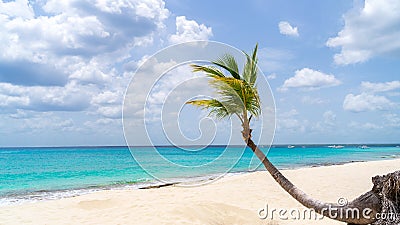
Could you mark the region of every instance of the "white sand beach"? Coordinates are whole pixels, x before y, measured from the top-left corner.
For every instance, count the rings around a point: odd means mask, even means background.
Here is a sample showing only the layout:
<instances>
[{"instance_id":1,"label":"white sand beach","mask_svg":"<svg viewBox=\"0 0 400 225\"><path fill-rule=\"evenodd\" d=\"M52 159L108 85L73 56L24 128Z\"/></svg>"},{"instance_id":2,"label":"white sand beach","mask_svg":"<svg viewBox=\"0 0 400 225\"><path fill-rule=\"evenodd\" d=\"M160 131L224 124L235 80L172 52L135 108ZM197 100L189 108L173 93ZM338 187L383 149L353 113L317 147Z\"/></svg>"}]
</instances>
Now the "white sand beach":
<instances>
[{"instance_id":1,"label":"white sand beach","mask_svg":"<svg viewBox=\"0 0 400 225\"><path fill-rule=\"evenodd\" d=\"M0 224L122 224L276 224L345 224L328 219L318 220L296 220L292 219L282 220L275 213L273 221L270 217L262 221L258 216L258 210L268 204L269 209L291 209L296 208L300 210L305 209L280 188L267 172L262 171L226 177L207 185L188 188L170 186L156 189L132 190L119 190L103 191L76 197L10 206L0 207ZM350 163L350 164L299 169L293 170L284 170L283 172L292 182L311 196L324 201L335 202L341 197L350 200L371 189L372 185L371 177L395 171L400 169L400 159L393 160Z\"/></svg>"}]
</instances>

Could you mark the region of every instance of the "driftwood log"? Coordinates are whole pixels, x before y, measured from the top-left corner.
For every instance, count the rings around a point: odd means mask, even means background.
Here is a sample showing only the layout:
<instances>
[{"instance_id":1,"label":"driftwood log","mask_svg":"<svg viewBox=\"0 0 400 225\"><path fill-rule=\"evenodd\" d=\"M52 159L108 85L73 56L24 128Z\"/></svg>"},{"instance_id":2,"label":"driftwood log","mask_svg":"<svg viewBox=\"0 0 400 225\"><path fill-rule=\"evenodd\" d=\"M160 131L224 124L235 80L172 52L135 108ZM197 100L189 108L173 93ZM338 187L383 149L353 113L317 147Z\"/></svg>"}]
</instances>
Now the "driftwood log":
<instances>
[{"instance_id":1,"label":"driftwood log","mask_svg":"<svg viewBox=\"0 0 400 225\"><path fill-rule=\"evenodd\" d=\"M368 218L360 218L359 223L348 223L348 225L362 224L383 225L400 225L400 170L383 176L376 176L372 178L373 186L372 190L359 197L353 201L349 203L349 207L354 207L360 210L360 212L366 209L371 209L371 211L368 215Z\"/></svg>"},{"instance_id":2,"label":"driftwood log","mask_svg":"<svg viewBox=\"0 0 400 225\"><path fill-rule=\"evenodd\" d=\"M400 170L383 176L376 176L372 178L373 185L372 192L376 195L379 200L377 207L379 207L379 214L375 214L376 221L371 224L376 225L396 225L400 224Z\"/></svg>"}]
</instances>

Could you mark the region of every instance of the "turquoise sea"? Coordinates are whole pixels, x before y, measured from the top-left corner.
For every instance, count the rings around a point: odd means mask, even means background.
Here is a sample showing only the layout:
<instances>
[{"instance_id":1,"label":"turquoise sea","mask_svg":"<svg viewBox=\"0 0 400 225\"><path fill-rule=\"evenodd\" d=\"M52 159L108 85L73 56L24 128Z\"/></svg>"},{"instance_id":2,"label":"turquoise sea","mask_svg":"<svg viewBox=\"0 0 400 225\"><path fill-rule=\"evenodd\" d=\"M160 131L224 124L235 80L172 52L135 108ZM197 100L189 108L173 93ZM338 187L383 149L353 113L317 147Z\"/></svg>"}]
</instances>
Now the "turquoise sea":
<instances>
[{"instance_id":1,"label":"turquoise sea","mask_svg":"<svg viewBox=\"0 0 400 225\"><path fill-rule=\"evenodd\" d=\"M0 148L0 205L17 204L22 202L52 199L74 196L105 189L133 189L155 184L159 182L143 170L135 161L127 147L58 147L48 148ZM361 148L355 145L348 145L338 149L325 146L313 145L299 146L291 148L284 146L273 146L267 154L270 159L279 169L307 167L347 163L357 161L367 161L400 158L400 148L396 145L369 145L369 148ZM237 153L230 158L229 152L243 151L238 147L226 147L231 151L226 151L225 146L212 146L200 151L186 151L173 147L157 147L158 151L166 158L179 164L186 165L190 170L177 170L154 160L150 157L140 163L161 172L162 176L172 182L176 180L206 179L214 174L225 172L223 167L210 169L199 166L190 166L202 161L206 162L225 152L225 160L228 165L236 161ZM248 172L250 162L253 156L251 149L246 149L238 162L228 174ZM147 147L135 147L136 154L145 155L151 150ZM264 170L260 166L258 170Z\"/></svg>"}]
</instances>

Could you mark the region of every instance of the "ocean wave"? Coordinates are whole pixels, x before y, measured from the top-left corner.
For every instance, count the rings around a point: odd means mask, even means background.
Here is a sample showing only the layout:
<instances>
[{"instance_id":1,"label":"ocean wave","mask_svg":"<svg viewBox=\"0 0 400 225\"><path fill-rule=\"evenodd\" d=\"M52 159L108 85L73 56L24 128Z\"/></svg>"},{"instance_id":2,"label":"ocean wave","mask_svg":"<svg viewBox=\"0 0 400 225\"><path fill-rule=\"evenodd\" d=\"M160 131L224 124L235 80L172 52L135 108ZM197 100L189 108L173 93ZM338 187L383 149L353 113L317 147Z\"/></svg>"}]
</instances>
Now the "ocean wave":
<instances>
[{"instance_id":1,"label":"ocean wave","mask_svg":"<svg viewBox=\"0 0 400 225\"><path fill-rule=\"evenodd\" d=\"M380 157L382 158L400 158L400 154L398 155L394 154L392 155L386 155Z\"/></svg>"},{"instance_id":2,"label":"ocean wave","mask_svg":"<svg viewBox=\"0 0 400 225\"><path fill-rule=\"evenodd\" d=\"M6 150L4 151L0 151L0 154L10 154L22 152L19 150Z\"/></svg>"},{"instance_id":3,"label":"ocean wave","mask_svg":"<svg viewBox=\"0 0 400 225\"><path fill-rule=\"evenodd\" d=\"M111 184L100 186L90 186L85 188L62 190L41 190L29 192L19 193L11 193L0 196L0 206L20 205L26 203L31 203L43 201L52 200L75 197L79 196L93 193L106 190L129 190L142 189L161 188L161 187L174 185L191 186L201 183L204 183L204 181L213 181L222 176L221 174L216 174L212 175L208 175L192 177L181 178L171 178L167 180L161 181L151 180L147 178L145 179L140 179L132 181L121 181L115 182ZM242 174L247 172L235 172L226 174L223 176L232 176Z\"/></svg>"},{"instance_id":4,"label":"ocean wave","mask_svg":"<svg viewBox=\"0 0 400 225\"><path fill-rule=\"evenodd\" d=\"M154 184L154 182L146 181L146 179L142 179L141 181L125 181L115 182L111 184L107 185L99 186L90 186L83 188L70 189L62 190L41 190L29 192L11 193L6 194L0 197L0 206L15 205L19 205L19 204L36 202L50 200L54 200L73 197L84 195L100 191L109 190L135 189Z\"/></svg>"},{"instance_id":5,"label":"ocean wave","mask_svg":"<svg viewBox=\"0 0 400 225\"><path fill-rule=\"evenodd\" d=\"M39 191L27 193L14 194L10 194L2 197L0 199L0 206L17 205L25 203L31 203L46 200L52 200L73 197L78 196L80 195L92 193L98 191L94 189L90 190L91 189L81 189L79 190L73 190L51 191Z\"/></svg>"}]
</instances>

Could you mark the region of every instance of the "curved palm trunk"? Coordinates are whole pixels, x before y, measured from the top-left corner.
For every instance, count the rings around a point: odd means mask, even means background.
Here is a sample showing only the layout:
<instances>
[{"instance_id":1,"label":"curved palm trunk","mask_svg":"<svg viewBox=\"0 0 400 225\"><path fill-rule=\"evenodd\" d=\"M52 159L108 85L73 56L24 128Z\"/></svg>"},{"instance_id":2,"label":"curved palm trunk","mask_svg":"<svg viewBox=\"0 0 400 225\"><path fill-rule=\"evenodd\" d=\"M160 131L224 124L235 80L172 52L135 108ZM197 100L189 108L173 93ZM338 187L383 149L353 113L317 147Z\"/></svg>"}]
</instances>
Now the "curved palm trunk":
<instances>
[{"instance_id":1,"label":"curved palm trunk","mask_svg":"<svg viewBox=\"0 0 400 225\"><path fill-rule=\"evenodd\" d=\"M362 195L346 205L330 204L313 199L295 186L273 165L263 153L254 143L251 138L250 121L253 115L256 116L261 112L260 103L257 88L255 84L257 76L257 44L251 57L246 54L247 59L242 77L239 73L237 63L232 55L226 55L219 60L211 62L216 66L227 70L232 76L226 76L217 68L198 65L193 65L193 72L203 71L212 79L211 83L216 89L221 98L221 102L217 99L195 100L186 103L191 104L206 109L212 109L209 114L214 113L218 118L229 116L236 114L242 123L242 135L245 142L257 156L271 175L281 187L299 202L306 207L314 209L318 213L330 218L352 224L368 224L373 223L374 225L393 224L381 219L376 220L377 212L394 212L396 213L400 211L400 200L397 200L397 196L400 196L400 171L384 176L378 176L373 178L374 186L372 190ZM365 209L370 213L365 216L363 214ZM234 106L237 110L229 110Z\"/></svg>"},{"instance_id":2,"label":"curved palm trunk","mask_svg":"<svg viewBox=\"0 0 400 225\"><path fill-rule=\"evenodd\" d=\"M252 140L250 136L247 140L247 146L250 147L255 154L261 161L267 170L281 187L300 203L306 207L314 209L318 213L332 219L337 220L351 224L369 224L374 222L376 213L382 210L378 196L372 191L367 192L348 204L343 206L336 204L325 203L312 198L298 188L285 177L268 159ZM370 218L366 217L362 215L364 209L370 209L369 214ZM355 209L359 212L358 216L352 213Z\"/></svg>"}]
</instances>

